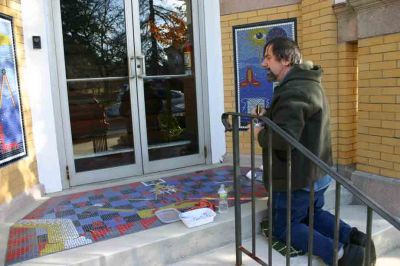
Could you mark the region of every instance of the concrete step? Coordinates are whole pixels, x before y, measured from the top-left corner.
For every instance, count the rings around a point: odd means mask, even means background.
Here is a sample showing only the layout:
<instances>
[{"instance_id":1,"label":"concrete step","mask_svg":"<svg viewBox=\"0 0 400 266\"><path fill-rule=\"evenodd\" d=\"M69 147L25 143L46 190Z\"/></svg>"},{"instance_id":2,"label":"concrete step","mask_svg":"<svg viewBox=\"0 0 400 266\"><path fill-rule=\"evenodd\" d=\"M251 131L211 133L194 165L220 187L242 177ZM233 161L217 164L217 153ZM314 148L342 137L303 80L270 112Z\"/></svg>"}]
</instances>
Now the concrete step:
<instances>
[{"instance_id":1,"label":"concrete step","mask_svg":"<svg viewBox=\"0 0 400 266\"><path fill-rule=\"evenodd\" d=\"M118 266L144 265L148 266L155 265L167 265L183 259L183 258L205 252L225 245L234 242L234 208L229 208L228 213L221 214L217 214L213 223L188 229L182 222L178 222L108 240L69 250L44 256L20 263L14 265L34 266L41 265L96 266L109 266L120 265ZM256 212L257 226L266 213L267 199L258 199L256 202ZM251 203L242 204L242 222L245 226L251 224ZM248 226L242 229L243 238L250 238L252 229Z\"/></svg>"},{"instance_id":2,"label":"concrete step","mask_svg":"<svg viewBox=\"0 0 400 266\"><path fill-rule=\"evenodd\" d=\"M375 213L373 213L372 236L375 244L377 256L379 257L388 252L399 247L400 247L400 232L385 220L381 217ZM340 214L343 220L362 231L366 233L366 224L367 210L365 206L359 205L348 205L346 206L342 206Z\"/></svg>"},{"instance_id":3,"label":"concrete step","mask_svg":"<svg viewBox=\"0 0 400 266\"><path fill-rule=\"evenodd\" d=\"M169 265L170 266L194 266L207 265L230 266L235 265L235 244L234 243L224 246L207 253L200 254L191 258ZM256 243L256 255L266 262L268 262L268 246L267 239L263 236L257 234ZM277 252L278 251L273 250L273 265L286 265L286 261L284 256ZM308 264L308 260L307 256L299 256L291 259L291 265L302 266ZM243 264L242 265L246 266L261 265L247 256L243 254L242 259ZM318 266L324 265L321 260L314 256L313 261L313 265ZM251 239L246 239L248 240L243 241L243 245L249 250L251 250Z\"/></svg>"},{"instance_id":4,"label":"concrete step","mask_svg":"<svg viewBox=\"0 0 400 266\"><path fill-rule=\"evenodd\" d=\"M384 254L377 259L377 263L376 266L396 266L400 265L400 248L397 248L393 250L385 254Z\"/></svg>"},{"instance_id":5,"label":"concrete step","mask_svg":"<svg viewBox=\"0 0 400 266\"><path fill-rule=\"evenodd\" d=\"M400 232L379 216L374 215L373 220L372 236L376 247L377 255L379 257L379 263L390 261L398 262L400 259L400 252L397 251L400 246ZM192 257L170 265L172 266L197 265L235 265L235 245L233 241L232 243L223 247L201 254ZM366 224L366 207L357 205L341 206L341 217L347 222L365 232ZM268 243L265 237L258 235L256 241L256 251L258 256L267 262L268 256ZM273 249L273 265L286 265L286 259ZM291 264L297 266L307 265L308 256L300 256L291 259ZM253 261L245 255L243 255L243 265L260 265ZM313 265L325 265L319 258L313 257ZM251 239L248 239L242 244L251 251ZM387 264L378 264L382 266ZM393 250L391 253L387 253Z\"/></svg>"},{"instance_id":6,"label":"concrete step","mask_svg":"<svg viewBox=\"0 0 400 266\"><path fill-rule=\"evenodd\" d=\"M333 210L335 206L336 192L336 181L332 180L332 181L325 193L325 202L324 209L329 210ZM342 186L341 189L340 197L340 201L341 205L348 205L352 204L353 200L353 195L346 189Z\"/></svg>"}]
</instances>

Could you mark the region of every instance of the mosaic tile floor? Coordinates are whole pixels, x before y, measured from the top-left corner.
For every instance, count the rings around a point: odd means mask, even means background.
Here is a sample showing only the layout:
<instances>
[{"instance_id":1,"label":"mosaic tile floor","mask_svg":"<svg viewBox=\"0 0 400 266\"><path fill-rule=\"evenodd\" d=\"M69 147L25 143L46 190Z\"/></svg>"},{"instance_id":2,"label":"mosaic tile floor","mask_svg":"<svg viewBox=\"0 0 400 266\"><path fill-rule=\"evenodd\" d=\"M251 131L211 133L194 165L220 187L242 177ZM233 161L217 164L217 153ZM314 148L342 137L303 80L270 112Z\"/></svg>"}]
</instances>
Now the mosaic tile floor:
<instances>
[{"instance_id":1,"label":"mosaic tile floor","mask_svg":"<svg viewBox=\"0 0 400 266\"><path fill-rule=\"evenodd\" d=\"M232 207L233 172L231 165L217 168L164 178L147 182L138 182L112 187L51 198L39 207L19 221L10 228L6 259L6 266L19 262L41 256L85 245L99 241L163 225L153 213L160 208L176 208L182 211L191 208L202 199L206 199L216 204L217 191L221 183L225 183L229 193L229 203ZM243 174L241 193L244 203L250 195L250 184ZM256 186L256 196L261 197L266 194L263 186L259 182ZM246 173L248 169L241 169L242 174Z\"/></svg>"}]
</instances>

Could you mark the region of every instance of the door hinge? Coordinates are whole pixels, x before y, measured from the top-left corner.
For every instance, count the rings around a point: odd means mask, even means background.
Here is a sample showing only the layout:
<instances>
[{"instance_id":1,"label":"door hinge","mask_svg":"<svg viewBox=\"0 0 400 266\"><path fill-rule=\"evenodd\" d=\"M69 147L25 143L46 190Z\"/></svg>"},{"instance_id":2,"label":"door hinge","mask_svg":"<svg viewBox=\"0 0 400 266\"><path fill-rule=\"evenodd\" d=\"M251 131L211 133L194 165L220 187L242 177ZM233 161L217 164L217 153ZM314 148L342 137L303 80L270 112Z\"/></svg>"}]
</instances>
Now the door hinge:
<instances>
[{"instance_id":1,"label":"door hinge","mask_svg":"<svg viewBox=\"0 0 400 266\"><path fill-rule=\"evenodd\" d=\"M66 166L66 176L67 180L70 180L70 177L69 168L70 167Z\"/></svg>"},{"instance_id":2,"label":"door hinge","mask_svg":"<svg viewBox=\"0 0 400 266\"><path fill-rule=\"evenodd\" d=\"M207 158L207 148L208 147L204 146L204 157Z\"/></svg>"}]
</instances>

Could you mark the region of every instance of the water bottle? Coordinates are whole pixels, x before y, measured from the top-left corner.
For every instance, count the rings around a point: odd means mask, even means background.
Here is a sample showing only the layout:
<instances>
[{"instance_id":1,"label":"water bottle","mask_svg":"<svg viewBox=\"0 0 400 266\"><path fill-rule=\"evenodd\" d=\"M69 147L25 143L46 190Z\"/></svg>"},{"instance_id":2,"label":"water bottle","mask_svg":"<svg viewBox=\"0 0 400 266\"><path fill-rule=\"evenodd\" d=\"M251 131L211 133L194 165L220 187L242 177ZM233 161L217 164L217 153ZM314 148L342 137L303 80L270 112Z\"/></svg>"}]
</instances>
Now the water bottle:
<instances>
[{"instance_id":1,"label":"water bottle","mask_svg":"<svg viewBox=\"0 0 400 266\"><path fill-rule=\"evenodd\" d=\"M225 189L225 188L224 184L221 184L219 190L218 189L219 200L219 204L218 209L219 213L226 213L228 211L228 207L227 192Z\"/></svg>"}]
</instances>

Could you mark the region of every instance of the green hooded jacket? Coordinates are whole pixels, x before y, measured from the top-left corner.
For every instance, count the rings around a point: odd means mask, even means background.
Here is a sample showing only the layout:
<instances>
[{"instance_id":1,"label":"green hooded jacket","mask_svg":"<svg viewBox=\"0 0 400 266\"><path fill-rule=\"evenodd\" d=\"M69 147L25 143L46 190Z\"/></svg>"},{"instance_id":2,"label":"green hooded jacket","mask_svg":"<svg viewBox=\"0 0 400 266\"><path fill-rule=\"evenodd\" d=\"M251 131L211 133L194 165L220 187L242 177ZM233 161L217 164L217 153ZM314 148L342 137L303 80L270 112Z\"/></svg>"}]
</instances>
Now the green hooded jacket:
<instances>
[{"instance_id":1,"label":"green hooded jacket","mask_svg":"<svg viewBox=\"0 0 400 266\"><path fill-rule=\"evenodd\" d=\"M320 66L316 66L301 64L303 65L294 65L277 87L275 88L270 108L267 109L266 116L330 166L332 165L332 157L331 140L329 122L329 108L325 94L321 82L322 70ZM295 190L307 187L310 179L314 181L326 175L296 149L292 149L292 190ZM273 192L285 191L287 182L286 180L287 166L286 159L287 143L280 137L276 133L272 135L272 160ZM267 157L267 129L262 129L258 136L258 140L263 150L264 182L267 186L267 174L268 170Z\"/></svg>"}]
</instances>

